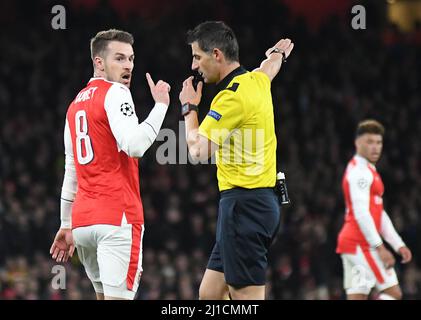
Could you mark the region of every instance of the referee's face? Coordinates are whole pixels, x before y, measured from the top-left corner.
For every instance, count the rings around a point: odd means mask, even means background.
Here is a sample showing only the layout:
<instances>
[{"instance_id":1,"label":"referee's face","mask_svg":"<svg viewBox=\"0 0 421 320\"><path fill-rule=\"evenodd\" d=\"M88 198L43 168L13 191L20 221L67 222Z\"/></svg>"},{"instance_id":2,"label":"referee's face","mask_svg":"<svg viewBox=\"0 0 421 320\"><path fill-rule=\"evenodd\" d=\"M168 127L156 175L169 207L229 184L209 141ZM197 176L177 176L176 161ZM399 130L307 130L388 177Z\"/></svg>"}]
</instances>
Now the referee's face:
<instances>
[{"instance_id":1,"label":"referee's face","mask_svg":"<svg viewBox=\"0 0 421 320\"><path fill-rule=\"evenodd\" d=\"M193 60L192 61L192 70L200 73L203 78L205 83L215 83L219 82L219 75L217 62L214 56L205 52L199 47L198 42L194 42L191 44Z\"/></svg>"}]
</instances>

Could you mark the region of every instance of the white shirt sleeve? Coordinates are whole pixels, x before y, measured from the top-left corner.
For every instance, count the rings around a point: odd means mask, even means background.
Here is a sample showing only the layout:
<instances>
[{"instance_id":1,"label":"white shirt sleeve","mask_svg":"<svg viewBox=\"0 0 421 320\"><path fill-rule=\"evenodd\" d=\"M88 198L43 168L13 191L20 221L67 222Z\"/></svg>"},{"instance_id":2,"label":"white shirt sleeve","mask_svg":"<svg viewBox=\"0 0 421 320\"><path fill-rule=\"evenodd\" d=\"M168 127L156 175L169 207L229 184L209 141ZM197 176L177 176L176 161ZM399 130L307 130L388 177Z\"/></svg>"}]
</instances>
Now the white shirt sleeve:
<instances>
[{"instance_id":1,"label":"white shirt sleeve","mask_svg":"<svg viewBox=\"0 0 421 320\"><path fill-rule=\"evenodd\" d=\"M406 246L405 244L395 229L391 220L386 211L383 211L382 215L381 226L381 233L384 239L391 245L395 252L399 252L397 251L402 247Z\"/></svg>"},{"instance_id":2,"label":"white shirt sleeve","mask_svg":"<svg viewBox=\"0 0 421 320\"><path fill-rule=\"evenodd\" d=\"M168 108L168 106L162 103L156 103L146 120L139 124L138 119L135 112L134 105L131 94L128 88L122 85L116 83L111 86L106 95L104 105L112 132L117 142L118 148L131 157L142 157L155 140L159 132Z\"/></svg>"},{"instance_id":3,"label":"white shirt sleeve","mask_svg":"<svg viewBox=\"0 0 421 320\"><path fill-rule=\"evenodd\" d=\"M65 156L65 171L62 188L61 195L60 213L61 219L61 228L71 228L72 225L71 214L73 202L76 195L77 187L77 179L75 166L72 145L71 136L69 126L67 118L66 120L64 134Z\"/></svg>"},{"instance_id":4,"label":"white shirt sleeve","mask_svg":"<svg viewBox=\"0 0 421 320\"><path fill-rule=\"evenodd\" d=\"M382 240L377 230L369 209L370 207L370 190L373 180L373 176L368 168L364 168L356 167L351 170L348 175L348 179L350 190L350 196L355 218L358 225L369 245L374 248L382 244Z\"/></svg>"}]
</instances>

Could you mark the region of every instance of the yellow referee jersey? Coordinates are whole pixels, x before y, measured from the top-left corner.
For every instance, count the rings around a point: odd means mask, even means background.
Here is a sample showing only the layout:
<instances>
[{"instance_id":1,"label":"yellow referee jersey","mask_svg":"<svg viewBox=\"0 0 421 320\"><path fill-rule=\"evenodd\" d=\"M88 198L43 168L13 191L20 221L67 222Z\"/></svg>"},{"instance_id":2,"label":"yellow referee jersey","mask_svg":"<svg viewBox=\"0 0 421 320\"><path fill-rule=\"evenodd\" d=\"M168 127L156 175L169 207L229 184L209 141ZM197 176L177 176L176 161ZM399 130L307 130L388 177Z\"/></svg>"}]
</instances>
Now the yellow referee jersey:
<instances>
[{"instance_id":1,"label":"yellow referee jersey","mask_svg":"<svg viewBox=\"0 0 421 320\"><path fill-rule=\"evenodd\" d=\"M199 128L199 133L220 146L216 153L217 175L220 192L235 187L250 188L274 187L276 179L276 140L271 89L271 81L264 72L248 72L242 66L233 71L218 84L219 93L214 97L209 111Z\"/></svg>"}]
</instances>

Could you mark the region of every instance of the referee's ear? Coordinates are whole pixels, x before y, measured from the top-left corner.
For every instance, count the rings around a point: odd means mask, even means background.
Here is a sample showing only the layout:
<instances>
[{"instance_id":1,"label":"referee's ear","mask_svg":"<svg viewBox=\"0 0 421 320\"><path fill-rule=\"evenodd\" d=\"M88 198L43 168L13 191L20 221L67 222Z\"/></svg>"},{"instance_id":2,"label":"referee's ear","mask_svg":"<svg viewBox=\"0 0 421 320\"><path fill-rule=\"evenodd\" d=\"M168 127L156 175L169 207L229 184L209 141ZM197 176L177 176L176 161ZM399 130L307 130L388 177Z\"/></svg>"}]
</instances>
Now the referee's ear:
<instances>
[{"instance_id":1,"label":"referee's ear","mask_svg":"<svg viewBox=\"0 0 421 320\"><path fill-rule=\"evenodd\" d=\"M214 48L212 52L212 53L214 57L218 62L222 62L226 60L224 55L222 51L220 49L216 48Z\"/></svg>"}]
</instances>

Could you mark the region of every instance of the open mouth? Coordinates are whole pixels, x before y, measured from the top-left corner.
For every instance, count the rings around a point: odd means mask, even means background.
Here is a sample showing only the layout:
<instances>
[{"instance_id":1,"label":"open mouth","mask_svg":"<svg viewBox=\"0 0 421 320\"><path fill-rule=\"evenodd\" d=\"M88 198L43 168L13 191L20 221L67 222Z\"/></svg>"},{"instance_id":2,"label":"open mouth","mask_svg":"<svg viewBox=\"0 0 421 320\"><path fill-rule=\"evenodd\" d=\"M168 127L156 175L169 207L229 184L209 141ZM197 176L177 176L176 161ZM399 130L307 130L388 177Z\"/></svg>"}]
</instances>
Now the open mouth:
<instances>
[{"instance_id":1,"label":"open mouth","mask_svg":"<svg viewBox=\"0 0 421 320\"><path fill-rule=\"evenodd\" d=\"M126 80L127 82L130 81L131 75L130 74L126 74L122 76L122 79Z\"/></svg>"}]
</instances>

